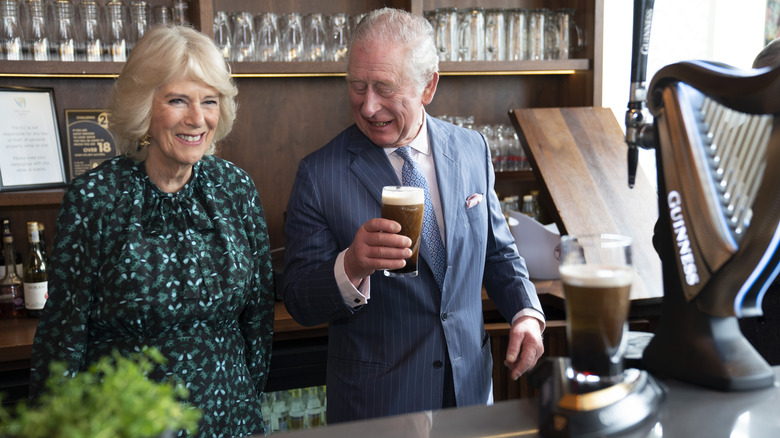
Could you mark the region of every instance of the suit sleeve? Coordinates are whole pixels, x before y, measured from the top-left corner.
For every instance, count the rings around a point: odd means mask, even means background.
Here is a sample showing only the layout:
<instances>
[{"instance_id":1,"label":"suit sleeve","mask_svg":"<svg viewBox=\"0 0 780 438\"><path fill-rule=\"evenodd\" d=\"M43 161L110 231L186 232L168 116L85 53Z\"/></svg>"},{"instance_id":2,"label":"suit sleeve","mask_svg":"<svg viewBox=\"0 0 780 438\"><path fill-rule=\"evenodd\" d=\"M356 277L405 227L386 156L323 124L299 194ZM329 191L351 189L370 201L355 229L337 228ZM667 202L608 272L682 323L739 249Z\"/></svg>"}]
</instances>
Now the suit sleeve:
<instances>
[{"instance_id":1,"label":"suit sleeve","mask_svg":"<svg viewBox=\"0 0 780 438\"><path fill-rule=\"evenodd\" d=\"M334 265L340 249L325 213L326 206L321 197L318 183L312 179L307 160L301 160L288 205L285 227L286 241L286 262L283 281L284 301L287 309L296 321L305 326L311 326L332 321L352 315L353 311L344 301L335 278Z\"/></svg>"},{"instance_id":2,"label":"suit sleeve","mask_svg":"<svg viewBox=\"0 0 780 438\"><path fill-rule=\"evenodd\" d=\"M534 284L530 280L524 259L519 255L515 242L505 218L502 213L499 201L494 189L495 176L489 149L482 136L484 145L486 175L489 189L486 197L488 204L488 222L485 269L483 280L484 285L489 297L495 302L499 311L507 321L511 322L516 313L524 309L532 308L544 315Z\"/></svg>"}]
</instances>

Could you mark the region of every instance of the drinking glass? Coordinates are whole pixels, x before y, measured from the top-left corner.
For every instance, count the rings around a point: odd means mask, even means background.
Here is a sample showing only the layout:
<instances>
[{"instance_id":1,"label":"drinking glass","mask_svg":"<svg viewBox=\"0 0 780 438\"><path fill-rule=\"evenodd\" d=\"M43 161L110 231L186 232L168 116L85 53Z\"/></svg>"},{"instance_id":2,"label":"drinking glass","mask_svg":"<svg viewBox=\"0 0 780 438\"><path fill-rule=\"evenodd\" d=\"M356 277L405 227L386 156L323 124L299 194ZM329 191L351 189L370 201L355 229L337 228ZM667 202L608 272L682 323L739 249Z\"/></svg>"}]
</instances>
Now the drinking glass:
<instances>
[{"instance_id":1,"label":"drinking glass","mask_svg":"<svg viewBox=\"0 0 780 438\"><path fill-rule=\"evenodd\" d=\"M507 33L507 59L511 61L523 60L527 59L528 13L527 9L513 9L508 12Z\"/></svg>"},{"instance_id":2,"label":"drinking glass","mask_svg":"<svg viewBox=\"0 0 780 438\"><path fill-rule=\"evenodd\" d=\"M558 48L557 59L569 59L573 51L578 51L584 47L584 39L581 28L577 26L574 20L575 13L575 9L571 8L562 8L554 11L555 21L559 35L559 44Z\"/></svg>"},{"instance_id":3,"label":"drinking glass","mask_svg":"<svg viewBox=\"0 0 780 438\"><path fill-rule=\"evenodd\" d=\"M571 368L571 379L584 387L599 388L611 385L621 380L623 369L623 356L627 344L625 335L630 301L630 290L634 275L632 266L631 237L614 234L596 234L598 235L566 236L561 237L561 256L559 270L564 289L566 316L566 328Z\"/></svg>"},{"instance_id":4,"label":"drinking glass","mask_svg":"<svg viewBox=\"0 0 780 438\"><path fill-rule=\"evenodd\" d=\"M173 20L174 24L179 25L189 25L189 18L188 20L189 13L189 5L187 0L173 0L172 8L173 16Z\"/></svg>"},{"instance_id":5,"label":"drinking glass","mask_svg":"<svg viewBox=\"0 0 780 438\"><path fill-rule=\"evenodd\" d=\"M326 21L322 13L310 13L305 16L304 24L304 30L305 60L310 61L324 61L326 54L326 47L328 39L326 28Z\"/></svg>"},{"instance_id":6,"label":"drinking glass","mask_svg":"<svg viewBox=\"0 0 780 438\"><path fill-rule=\"evenodd\" d=\"M265 12L258 15L257 20L257 60L265 62L272 61L278 61L280 54L280 48L278 24L278 15L272 12Z\"/></svg>"},{"instance_id":7,"label":"drinking glass","mask_svg":"<svg viewBox=\"0 0 780 438\"><path fill-rule=\"evenodd\" d=\"M83 0L79 3L80 15L81 34L84 41L79 44L83 46L84 58L90 62L99 62L103 60L104 45L103 36L103 32L100 19L100 5L94 0ZM83 50L80 47L79 51Z\"/></svg>"},{"instance_id":8,"label":"drinking glass","mask_svg":"<svg viewBox=\"0 0 780 438\"><path fill-rule=\"evenodd\" d=\"M545 53L545 43L546 37L545 33L546 27L546 18L547 16L546 9L533 9L529 11L528 20L528 42L527 51L528 59L533 60L540 60L544 59Z\"/></svg>"},{"instance_id":9,"label":"drinking glass","mask_svg":"<svg viewBox=\"0 0 780 438\"><path fill-rule=\"evenodd\" d=\"M161 24L165 25L174 23L173 18L173 13L171 8L167 6L161 5L157 5L153 7L152 14L154 24Z\"/></svg>"},{"instance_id":10,"label":"drinking glass","mask_svg":"<svg viewBox=\"0 0 780 438\"><path fill-rule=\"evenodd\" d=\"M60 62L61 61L71 62L76 60L76 42L74 26L74 12L73 5L70 0L58 0L54 5L55 11L55 43Z\"/></svg>"},{"instance_id":11,"label":"drinking glass","mask_svg":"<svg viewBox=\"0 0 780 438\"><path fill-rule=\"evenodd\" d=\"M302 61L304 54L303 30L301 13L286 13L283 17L282 48L282 61Z\"/></svg>"},{"instance_id":12,"label":"drinking glass","mask_svg":"<svg viewBox=\"0 0 780 438\"><path fill-rule=\"evenodd\" d=\"M50 60L50 50L49 31L47 21L46 6L43 0L28 0L27 4L28 12L30 19L30 33L28 37L29 53L31 53L33 61L46 61Z\"/></svg>"},{"instance_id":13,"label":"drinking glass","mask_svg":"<svg viewBox=\"0 0 780 438\"><path fill-rule=\"evenodd\" d=\"M485 8L472 8L463 12L460 17L459 32L459 61L483 61L485 58Z\"/></svg>"},{"instance_id":14,"label":"drinking glass","mask_svg":"<svg viewBox=\"0 0 780 438\"><path fill-rule=\"evenodd\" d=\"M440 8L435 11L436 24L436 42L440 61L458 61L458 10L455 8Z\"/></svg>"},{"instance_id":15,"label":"drinking glass","mask_svg":"<svg viewBox=\"0 0 780 438\"><path fill-rule=\"evenodd\" d=\"M502 61L506 60L506 36L505 11L501 9L489 9L486 15L486 27L485 32L486 36L485 57L486 61Z\"/></svg>"},{"instance_id":16,"label":"drinking glass","mask_svg":"<svg viewBox=\"0 0 780 438\"><path fill-rule=\"evenodd\" d=\"M329 38L328 59L335 61L342 61L346 59L347 45L351 32L350 23L350 17L344 13L338 13L329 16Z\"/></svg>"},{"instance_id":17,"label":"drinking glass","mask_svg":"<svg viewBox=\"0 0 780 438\"><path fill-rule=\"evenodd\" d=\"M236 12L233 16L233 60L237 62L251 61L255 61L255 51L256 47L254 27L254 18L252 12Z\"/></svg>"},{"instance_id":18,"label":"drinking glass","mask_svg":"<svg viewBox=\"0 0 780 438\"><path fill-rule=\"evenodd\" d=\"M424 190L418 187L404 186L384 186L382 193L382 218L389 219L397 222L402 226L399 234L409 237L412 241L412 256L406 260L406 264L403 268L395 270L385 270L384 275L390 277L413 277L418 275L417 264L423 222L424 208Z\"/></svg>"},{"instance_id":19,"label":"drinking glass","mask_svg":"<svg viewBox=\"0 0 780 438\"><path fill-rule=\"evenodd\" d=\"M141 0L133 0L130 4L130 18L129 41L130 51L134 47L137 42L142 38L149 29L151 25L150 18L151 8L148 2Z\"/></svg>"},{"instance_id":20,"label":"drinking glass","mask_svg":"<svg viewBox=\"0 0 780 438\"><path fill-rule=\"evenodd\" d=\"M6 60L23 60L23 52L22 47L24 40L19 14L18 4L16 0L3 0L0 3L0 10L2 13L2 48L1 50Z\"/></svg>"},{"instance_id":21,"label":"drinking glass","mask_svg":"<svg viewBox=\"0 0 780 438\"><path fill-rule=\"evenodd\" d=\"M108 20L108 34L107 49L109 53L110 61L117 62L126 62L128 53L128 37L126 32L126 28L124 12L124 6L121 0L110 0L106 5L106 9Z\"/></svg>"},{"instance_id":22,"label":"drinking glass","mask_svg":"<svg viewBox=\"0 0 780 438\"><path fill-rule=\"evenodd\" d=\"M214 15L214 37L215 43L221 52L224 59L229 61L233 59L233 37L228 14L226 11L217 11Z\"/></svg>"}]
</instances>

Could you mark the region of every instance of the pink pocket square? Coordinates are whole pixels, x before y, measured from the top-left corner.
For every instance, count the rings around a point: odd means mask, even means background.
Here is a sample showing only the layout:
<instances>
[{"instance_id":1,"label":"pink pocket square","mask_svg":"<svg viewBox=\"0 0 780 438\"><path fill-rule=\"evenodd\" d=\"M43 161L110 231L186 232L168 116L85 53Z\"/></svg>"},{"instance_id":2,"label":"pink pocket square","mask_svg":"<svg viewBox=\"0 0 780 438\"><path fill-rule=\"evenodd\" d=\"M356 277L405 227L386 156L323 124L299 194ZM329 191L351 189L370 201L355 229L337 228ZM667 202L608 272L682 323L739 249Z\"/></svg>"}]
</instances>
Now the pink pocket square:
<instances>
[{"instance_id":1,"label":"pink pocket square","mask_svg":"<svg viewBox=\"0 0 780 438\"><path fill-rule=\"evenodd\" d=\"M483 195L478 193L475 193L468 197L466 201L466 208L469 209L477 205L482 201L483 197Z\"/></svg>"}]
</instances>

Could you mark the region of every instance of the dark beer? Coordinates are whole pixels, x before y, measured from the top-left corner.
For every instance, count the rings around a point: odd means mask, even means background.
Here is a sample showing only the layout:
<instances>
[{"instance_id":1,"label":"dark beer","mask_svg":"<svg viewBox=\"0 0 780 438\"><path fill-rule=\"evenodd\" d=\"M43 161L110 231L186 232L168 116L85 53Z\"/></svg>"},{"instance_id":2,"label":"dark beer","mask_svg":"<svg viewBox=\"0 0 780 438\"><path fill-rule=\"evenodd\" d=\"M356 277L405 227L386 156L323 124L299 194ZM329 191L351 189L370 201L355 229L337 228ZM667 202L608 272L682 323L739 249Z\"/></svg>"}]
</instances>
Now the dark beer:
<instances>
[{"instance_id":1,"label":"dark beer","mask_svg":"<svg viewBox=\"0 0 780 438\"><path fill-rule=\"evenodd\" d=\"M412 240L412 256L406 260L406 266L397 270L384 270L386 276L417 276L417 264L424 213L424 192L421 188L402 186L390 186L383 189L382 208L382 217L398 222L401 226L400 234L407 236Z\"/></svg>"},{"instance_id":2,"label":"dark beer","mask_svg":"<svg viewBox=\"0 0 780 438\"><path fill-rule=\"evenodd\" d=\"M632 274L630 267L580 264L560 266L560 272L564 288L567 323L567 337L572 368L576 373L591 374L608 379L617 377L623 372L622 358L624 346L623 338L629 309Z\"/></svg>"}]
</instances>

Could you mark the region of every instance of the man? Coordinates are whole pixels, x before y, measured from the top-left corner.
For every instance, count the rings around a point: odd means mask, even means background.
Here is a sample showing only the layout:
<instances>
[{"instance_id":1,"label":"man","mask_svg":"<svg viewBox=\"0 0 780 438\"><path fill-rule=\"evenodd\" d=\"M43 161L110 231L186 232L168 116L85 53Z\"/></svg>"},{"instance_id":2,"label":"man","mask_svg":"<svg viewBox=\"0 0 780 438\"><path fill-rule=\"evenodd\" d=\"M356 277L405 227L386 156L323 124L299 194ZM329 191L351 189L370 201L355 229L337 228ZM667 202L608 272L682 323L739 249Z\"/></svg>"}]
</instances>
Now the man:
<instances>
[{"instance_id":1,"label":"man","mask_svg":"<svg viewBox=\"0 0 780 438\"><path fill-rule=\"evenodd\" d=\"M355 124L300 162L287 211L287 257L284 288L286 309L304 326L329 322L327 378L329 423L491 402L492 357L489 339L482 320L481 284L512 326L505 363L515 380L534 365L543 352L541 336L545 321L533 284L529 281L525 264L517 251L493 189L494 176L487 144L481 134L436 120L425 113L424 106L432 101L438 82L438 59L431 26L424 18L403 11L387 8L371 12L357 27L350 40L347 81ZM380 218L382 186L402 184L405 160L399 147L411 145L410 155L425 176L433 209L424 214L434 216L442 251L437 251L436 238L422 241L416 278L389 278L381 270L402 268L410 255L410 239L399 234L399 223ZM442 254L443 264L433 264L434 254Z\"/></svg>"}]
</instances>

